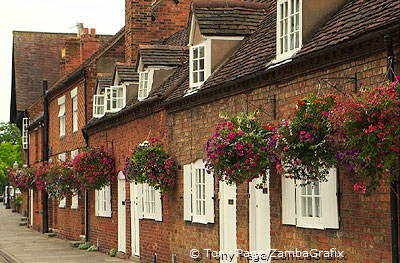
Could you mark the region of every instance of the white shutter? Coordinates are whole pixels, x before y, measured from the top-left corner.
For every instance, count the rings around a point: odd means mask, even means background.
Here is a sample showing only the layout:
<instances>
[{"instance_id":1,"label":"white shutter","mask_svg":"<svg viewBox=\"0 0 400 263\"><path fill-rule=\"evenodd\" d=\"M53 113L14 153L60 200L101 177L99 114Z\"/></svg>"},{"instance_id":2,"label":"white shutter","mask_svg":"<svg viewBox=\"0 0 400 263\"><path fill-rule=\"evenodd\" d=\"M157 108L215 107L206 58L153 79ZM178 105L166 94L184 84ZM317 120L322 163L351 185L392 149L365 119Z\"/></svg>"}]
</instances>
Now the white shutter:
<instances>
[{"instance_id":1,"label":"white shutter","mask_svg":"<svg viewBox=\"0 0 400 263\"><path fill-rule=\"evenodd\" d=\"M106 185L105 190L106 204L106 208L105 215L109 217L113 216L112 215L112 211L111 198L112 200L111 193L111 185L107 186Z\"/></svg>"},{"instance_id":2,"label":"white shutter","mask_svg":"<svg viewBox=\"0 0 400 263\"><path fill-rule=\"evenodd\" d=\"M338 204L337 181L337 169L335 168L330 169L327 182L321 182L322 206L322 214L323 224L324 228L333 229L339 229L339 223Z\"/></svg>"},{"instance_id":3,"label":"white shutter","mask_svg":"<svg viewBox=\"0 0 400 263\"><path fill-rule=\"evenodd\" d=\"M214 192L215 194L214 185L214 177L212 173L208 174L206 170L206 177L205 175L206 181L206 194L206 210L205 208L206 215L206 219L208 223L214 223L214 217L215 219L214 210Z\"/></svg>"},{"instance_id":4,"label":"white shutter","mask_svg":"<svg viewBox=\"0 0 400 263\"><path fill-rule=\"evenodd\" d=\"M78 209L79 205L79 197L78 193L77 193L73 195L71 199L71 209Z\"/></svg>"},{"instance_id":5,"label":"white shutter","mask_svg":"<svg viewBox=\"0 0 400 263\"><path fill-rule=\"evenodd\" d=\"M138 215L139 219L142 219L144 217L143 206L143 184L137 184L137 189L138 205Z\"/></svg>"},{"instance_id":6,"label":"white shutter","mask_svg":"<svg viewBox=\"0 0 400 263\"><path fill-rule=\"evenodd\" d=\"M183 195L184 211L184 220L187 221L191 221L192 219L192 165L188 164L190 165L184 165L183 183L184 197Z\"/></svg>"},{"instance_id":7,"label":"white shutter","mask_svg":"<svg viewBox=\"0 0 400 263\"><path fill-rule=\"evenodd\" d=\"M295 190L296 188L294 179L288 178L286 178L284 174L282 177L282 224L292 225L296 225L296 192Z\"/></svg>"},{"instance_id":8,"label":"white shutter","mask_svg":"<svg viewBox=\"0 0 400 263\"><path fill-rule=\"evenodd\" d=\"M162 221L162 200L160 190L155 190L155 221Z\"/></svg>"},{"instance_id":9,"label":"white shutter","mask_svg":"<svg viewBox=\"0 0 400 263\"><path fill-rule=\"evenodd\" d=\"M100 200L99 195L99 190L95 190L95 215L98 216L100 215L99 210L100 206L99 204Z\"/></svg>"},{"instance_id":10,"label":"white shutter","mask_svg":"<svg viewBox=\"0 0 400 263\"><path fill-rule=\"evenodd\" d=\"M70 95L71 93L71 98L73 98L77 96L77 91L78 87L75 87L75 88L71 90Z\"/></svg>"}]
</instances>

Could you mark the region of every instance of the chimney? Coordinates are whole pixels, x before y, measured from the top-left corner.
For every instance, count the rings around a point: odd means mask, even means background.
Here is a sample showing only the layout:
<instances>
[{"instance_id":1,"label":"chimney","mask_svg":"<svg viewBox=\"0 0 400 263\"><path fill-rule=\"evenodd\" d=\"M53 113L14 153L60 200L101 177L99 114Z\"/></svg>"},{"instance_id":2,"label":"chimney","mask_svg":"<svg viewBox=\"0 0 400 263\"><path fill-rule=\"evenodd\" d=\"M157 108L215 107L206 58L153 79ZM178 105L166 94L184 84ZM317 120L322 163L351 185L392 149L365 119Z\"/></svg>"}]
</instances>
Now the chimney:
<instances>
[{"instance_id":1,"label":"chimney","mask_svg":"<svg viewBox=\"0 0 400 263\"><path fill-rule=\"evenodd\" d=\"M99 38L96 34L95 28L88 29L83 27L83 23L78 23L77 25L78 31L77 36L67 39L64 47L61 51L61 70L63 74L69 73L76 69L85 60L90 57L93 53L97 51L101 44Z\"/></svg>"},{"instance_id":2,"label":"chimney","mask_svg":"<svg viewBox=\"0 0 400 263\"><path fill-rule=\"evenodd\" d=\"M168 37L174 33L186 27L189 13L191 0L169 1L130 0L125 0L125 57L125 61L128 63L135 63L137 56L138 44L148 44L157 40Z\"/></svg>"}]
</instances>

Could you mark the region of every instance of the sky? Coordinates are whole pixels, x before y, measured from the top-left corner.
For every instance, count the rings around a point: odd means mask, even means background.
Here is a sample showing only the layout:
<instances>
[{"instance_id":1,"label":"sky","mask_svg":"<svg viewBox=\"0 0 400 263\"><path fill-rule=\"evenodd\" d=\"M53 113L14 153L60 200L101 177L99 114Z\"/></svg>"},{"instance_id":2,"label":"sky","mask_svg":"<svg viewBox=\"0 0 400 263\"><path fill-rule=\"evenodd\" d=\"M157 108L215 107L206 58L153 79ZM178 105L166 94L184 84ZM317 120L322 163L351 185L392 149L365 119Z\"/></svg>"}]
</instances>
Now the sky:
<instances>
[{"instance_id":1,"label":"sky","mask_svg":"<svg viewBox=\"0 0 400 263\"><path fill-rule=\"evenodd\" d=\"M101 34L115 34L124 24L124 16L125 0L19 0L15 0L9 1L1 0L0 15L0 122L9 122L9 117L11 80L12 30L29 31L52 32L77 33L76 23L84 23L84 27L89 28L96 28L96 33Z\"/></svg>"}]
</instances>

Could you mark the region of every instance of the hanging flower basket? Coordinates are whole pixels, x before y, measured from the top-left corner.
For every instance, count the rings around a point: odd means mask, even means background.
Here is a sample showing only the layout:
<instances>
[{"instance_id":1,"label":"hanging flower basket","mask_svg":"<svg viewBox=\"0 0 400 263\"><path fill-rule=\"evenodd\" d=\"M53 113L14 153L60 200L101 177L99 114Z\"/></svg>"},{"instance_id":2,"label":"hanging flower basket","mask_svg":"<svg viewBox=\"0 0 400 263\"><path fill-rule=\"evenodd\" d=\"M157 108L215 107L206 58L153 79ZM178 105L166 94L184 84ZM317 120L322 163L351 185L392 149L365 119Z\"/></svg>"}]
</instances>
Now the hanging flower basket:
<instances>
[{"instance_id":1,"label":"hanging flower basket","mask_svg":"<svg viewBox=\"0 0 400 263\"><path fill-rule=\"evenodd\" d=\"M131 156L126 159L124 174L128 180L140 183L146 183L164 192L173 186L176 182L177 171L178 169L175 160L166 153L160 141L152 137L149 141L146 141L136 147Z\"/></svg>"},{"instance_id":2,"label":"hanging flower basket","mask_svg":"<svg viewBox=\"0 0 400 263\"><path fill-rule=\"evenodd\" d=\"M354 190L369 194L385 181L390 182L395 179L396 167L399 160L400 146L400 98L399 94L400 86L397 81L389 85L385 85L375 88L364 88L354 96L347 98L339 103L332 117L332 122L336 124L336 128L338 132L336 138L340 147L336 154L339 164L347 167L347 171L351 174L354 182Z\"/></svg>"},{"instance_id":3,"label":"hanging flower basket","mask_svg":"<svg viewBox=\"0 0 400 263\"><path fill-rule=\"evenodd\" d=\"M74 175L70 162L54 162L48 163L46 162L43 166L39 167L36 172L36 178L35 182L36 186L39 190L43 190L47 192L51 198L57 200L61 199L65 196L71 195L73 193L79 190L79 183Z\"/></svg>"},{"instance_id":4,"label":"hanging flower basket","mask_svg":"<svg viewBox=\"0 0 400 263\"><path fill-rule=\"evenodd\" d=\"M223 122L217 127L214 135L208 141L206 146L207 156L207 162L206 167L216 175L219 179L231 184L235 183L240 184L246 181L250 182L251 180L260 176L264 176L269 168L273 165L279 166L279 158L274 152L277 142L276 129L272 126L268 126L262 127L261 122L256 119L257 112L247 115L242 113L237 116L229 117L222 116Z\"/></svg>"},{"instance_id":5,"label":"hanging flower basket","mask_svg":"<svg viewBox=\"0 0 400 263\"><path fill-rule=\"evenodd\" d=\"M82 188L87 189L93 189L98 190L115 180L115 161L111 153L110 153L102 147L93 148L87 149L75 157L72 163L78 181Z\"/></svg>"},{"instance_id":6,"label":"hanging flower basket","mask_svg":"<svg viewBox=\"0 0 400 263\"><path fill-rule=\"evenodd\" d=\"M330 118L336 104L337 97L334 95L326 95L319 97L313 95L298 102L292 120L285 120L279 129L279 150L282 156L282 164L285 168L285 172L295 179L300 181L305 184L317 181L326 181L326 177L329 173L329 169L337 164L335 145L333 138L334 128Z\"/></svg>"},{"instance_id":7,"label":"hanging flower basket","mask_svg":"<svg viewBox=\"0 0 400 263\"><path fill-rule=\"evenodd\" d=\"M23 168L19 169L12 169L8 175L8 180L13 187L20 189L20 191L25 192L34 187L34 170L30 168Z\"/></svg>"}]
</instances>

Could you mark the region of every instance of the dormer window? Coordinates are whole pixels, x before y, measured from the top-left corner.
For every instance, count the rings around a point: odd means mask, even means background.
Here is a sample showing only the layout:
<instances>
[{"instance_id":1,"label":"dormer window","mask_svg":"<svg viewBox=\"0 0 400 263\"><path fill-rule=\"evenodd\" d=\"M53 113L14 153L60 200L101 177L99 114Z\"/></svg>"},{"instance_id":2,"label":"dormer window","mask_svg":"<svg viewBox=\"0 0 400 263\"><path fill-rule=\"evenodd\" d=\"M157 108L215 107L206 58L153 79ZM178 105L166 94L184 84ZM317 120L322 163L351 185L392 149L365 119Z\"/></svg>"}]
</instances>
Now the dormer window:
<instances>
[{"instance_id":1,"label":"dormer window","mask_svg":"<svg viewBox=\"0 0 400 263\"><path fill-rule=\"evenodd\" d=\"M302 9L301 4L301 0L278 0L277 11L277 60L283 60L289 58L297 52L301 48L302 38L302 22L301 11Z\"/></svg>"},{"instance_id":2,"label":"dormer window","mask_svg":"<svg viewBox=\"0 0 400 263\"><path fill-rule=\"evenodd\" d=\"M93 117L98 118L102 117L105 113L105 98L104 94L99 94L101 95L94 95L93 103Z\"/></svg>"},{"instance_id":3,"label":"dormer window","mask_svg":"<svg viewBox=\"0 0 400 263\"><path fill-rule=\"evenodd\" d=\"M208 59L208 55L210 52L210 48L207 47L211 44L211 40L206 40L204 44L197 45L190 48L190 87L192 90L200 87L209 76L211 72L210 63Z\"/></svg>"},{"instance_id":4,"label":"dormer window","mask_svg":"<svg viewBox=\"0 0 400 263\"><path fill-rule=\"evenodd\" d=\"M126 88L123 84L122 86L112 86L105 89L105 111L108 112L116 112L120 110L124 107L125 107L126 101Z\"/></svg>"},{"instance_id":5,"label":"dormer window","mask_svg":"<svg viewBox=\"0 0 400 263\"><path fill-rule=\"evenodd\" d=\"M139 82L138 95L138 99L139 101L144 99L147 98L151 90L152 84L153 75L154 71L152 70L146 70L148 71L139 72Z\"/></svg>"},{"instance_id":6,"label":"dormer window","mask_svg":"<svg viewBox=\"0 0 400 263\"><path fill-rule=\"evenodd\" d=\"M27 117L24 117L22 120L22 139L23 149L26 150L28 149L29 145L29 138L28 134L29 120Z\"/></svg>"}]
</instances>

